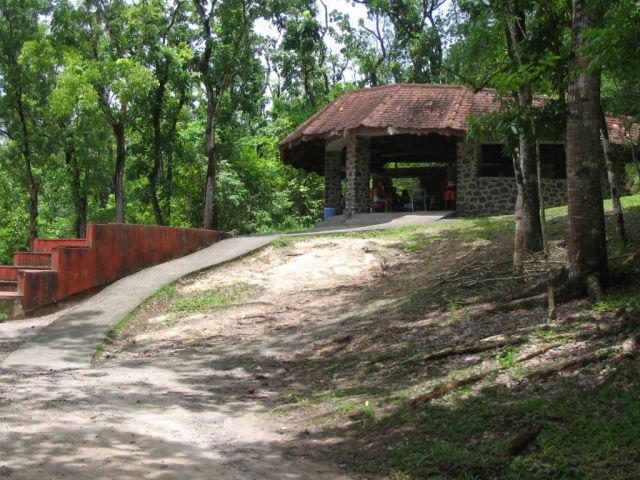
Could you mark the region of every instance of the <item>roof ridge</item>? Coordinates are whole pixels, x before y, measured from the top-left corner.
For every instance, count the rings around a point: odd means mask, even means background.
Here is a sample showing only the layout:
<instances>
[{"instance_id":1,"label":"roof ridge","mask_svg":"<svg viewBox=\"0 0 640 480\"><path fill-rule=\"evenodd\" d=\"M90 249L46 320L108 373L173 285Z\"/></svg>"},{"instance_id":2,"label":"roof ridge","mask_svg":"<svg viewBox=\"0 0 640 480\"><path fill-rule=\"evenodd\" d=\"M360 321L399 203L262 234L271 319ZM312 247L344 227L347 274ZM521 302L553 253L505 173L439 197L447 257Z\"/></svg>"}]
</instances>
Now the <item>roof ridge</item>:
<instances>
[{"instance_id":1,"label":"roof ridge","mask_svg":"<svg viewBox=\"0 0 640 480\"><path fill-rule=\"evenodd\" d=\"M452 126L453 122L458 116L462 103L466 98L468 94L471 94L473 98L476 95L465 87L463 87L457 99L446 120L446 125Z\"/></svg>"}]
</instances>

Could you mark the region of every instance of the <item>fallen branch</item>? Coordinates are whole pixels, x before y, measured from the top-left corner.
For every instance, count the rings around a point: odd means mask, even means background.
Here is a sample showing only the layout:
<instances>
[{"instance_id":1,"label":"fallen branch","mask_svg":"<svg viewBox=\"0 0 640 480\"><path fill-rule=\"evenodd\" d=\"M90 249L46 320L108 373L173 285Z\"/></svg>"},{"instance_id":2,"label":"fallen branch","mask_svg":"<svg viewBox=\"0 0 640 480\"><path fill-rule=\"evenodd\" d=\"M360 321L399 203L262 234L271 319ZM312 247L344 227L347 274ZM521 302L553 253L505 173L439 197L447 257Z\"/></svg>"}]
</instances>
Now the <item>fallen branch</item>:
<instances>
[{"instance_id":1,"label":"fallen branch","mask_svg":"<svg viewBox=\"0 0 640 480\"><path fill-rule=\"evenodd\" d=\"M546 345L540 348L526 354L520 356L514 361L517 363L522 363L526 361L536 357L544 353L557 347L562 345L562 343L556 343L554 344Z\"/></svg>"},{"instance_id":2,"label":"fallen branch","mask_svg":"<svg viewBox=\"0 0 640 480\"><path fill-rule=\"evenodd\" d=\"M489 371L483 372L466 378L444 384L439 386L427 393L419 396L412 400L412 407L419 407L431 400L442 397L447 393L459 387L471 384L483 379L494 371L491 370Z\"/></svg>"},{"instance_id":3,"label":"fallen branch","mask_svg":"<svg viewBox=\"0 0 640 480\"><path fill-rule=\"evenodd\" d=\"M461 287L468 287L473 286L479 283L493 282L504 281L508 281L521 280L526 277L522 275L509 275L511 276L495 277L491 277L478 279L474 279L474 281L460 284Z\"/></svg>"},{"instance_id":4,"label":"fallen branch","mask_svg":"<svg viewBox=\"0 0 640 480\"><path fill-rule=\"evenodd\" d=\"M507 448L506 447L505 453L510 456L514 456L521 452L525 448L532 442L535 440L541 431L542 427L541 425L534 425L534 426L520 433L515 439L511 441Z\"/></svg>"},{"instance_id":5,"label":"fallen branch","mask_svg":"<svg viewBox=\"0 0 640 480\"><path fill-rule=\"evenodd\" d=\"M568 369L581 367L591 363L597 362L610 356L614 349L614 346L606 349L600 350L579 356L572 359L559 362L539 368L531 372L530 377L545 377Z\"/></svg>"},{"instance_id":6,"label":"fallen branch","mask_svg":"<svg viewBox=\"0 0 640 480\"><path fill-rule=\"evenodd\" d=\"M517 299L503 304L496 305L492 310L495 312L502 312L527 308L530 308L536 306L542 306L546 304L547 300L547 292L540 294L524 298Z\"/></svg>"},{"instance_id":7,"label":"fallen branch","mask_svg":"<svg viewBox=\"0 0 640 480\"><path fill-rule=\"evenodd\" d=\"M518 344L524 342L526 338L518 336L519 337L506 338L498 340L492 341L481 340L472 344L454 347L451 347L429 354L417 359L414 357L403 361L402 364L413 363L417 361L421 362L425 362L442 359L450 356L479 353L490 350Z\"/></svg>"}]
</instances>

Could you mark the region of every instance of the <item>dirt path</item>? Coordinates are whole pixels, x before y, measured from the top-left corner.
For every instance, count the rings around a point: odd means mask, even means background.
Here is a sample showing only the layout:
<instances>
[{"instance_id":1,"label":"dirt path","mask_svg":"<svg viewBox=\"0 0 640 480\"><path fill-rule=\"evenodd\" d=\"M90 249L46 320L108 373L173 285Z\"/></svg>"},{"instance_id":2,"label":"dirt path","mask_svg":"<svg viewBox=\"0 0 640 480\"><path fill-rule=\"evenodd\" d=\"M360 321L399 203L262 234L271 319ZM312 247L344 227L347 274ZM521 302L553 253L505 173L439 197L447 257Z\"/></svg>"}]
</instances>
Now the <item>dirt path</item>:
<instances>
[{"instance_id":1,"label":"dirt path","mask_svg":"<svg viewBox=\"0 0 640 480\"><path fill-rule=\"evenodd\" d=\"M343 478L340 467L322 458L322 446L272 412L278 401L274 387L289 360L304 346L324 341L344 315L333 317L353 295L359 283L377 275L385 261L374 240L317 240L304 241L301 248L270 249L182 282L178 290L197 296L198 292L239 288L242 301L202 312L165 312L153 306L141 314L143 318L121 337L93 368L44 371L0 371L0 477L31 479L213 478L222 479ZM0 360L57 316L51 316L0 324Z\"/></svg>"},{"instance_id":2,"label":"dirt path","mask_svg":"<svg viewBox=\"0 0 640 480\"><path fill-rule=\"evenodd\" d=\"M174 357L162 361L158 359L109 363L102 368L44 373L0 373L3 389L0 395L0 476L19 479L118 479L137 478L154 479L193 478L222 479L341 478L331 468L313 464L301 458L291 458L277 448L282 436L265 415L264 409L246 397L246 387L239 378L205 367L200 359ZM229 401L231 391L237 399Z\"/></svg>"}]
</instances>

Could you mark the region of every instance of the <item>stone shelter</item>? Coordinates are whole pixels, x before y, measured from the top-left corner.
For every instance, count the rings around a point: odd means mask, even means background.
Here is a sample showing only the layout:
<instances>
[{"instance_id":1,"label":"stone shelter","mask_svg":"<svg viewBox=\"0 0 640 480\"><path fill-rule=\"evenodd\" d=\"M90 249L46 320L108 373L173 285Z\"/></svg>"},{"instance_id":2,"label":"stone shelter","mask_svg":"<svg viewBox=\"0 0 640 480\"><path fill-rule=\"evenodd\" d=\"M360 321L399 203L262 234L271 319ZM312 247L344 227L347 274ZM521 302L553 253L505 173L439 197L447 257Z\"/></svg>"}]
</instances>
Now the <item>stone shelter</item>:
<instances>
[{"instance_id":1,"label":"stone shelter","mask_svg":"<svg viewBox=\"0 0 640 480\"><path fill-rule=\"evenodd\" d=\"M474 93L463 86L419 84L394 84L350 91L338 98L314 115L280 142L281 159L286 163L325 176L325 206L347 215L370 212L370 177L416 178L436 202L430 206L439 207L447 181L455 181L457 190L456 211L466 216L512 213L515 204L516 192L512 159L503 155L501 144L496 142L477 143L467 139L468 118L499 109L494 89L484 89ZM551 206L566 203L566 169L563 143L557 140L541 142L542 170L546 205ZM616 164L622 179L626 153L622 145L630 140L620 119L607 117L607 124ZM542 96L535 101L544 101Z\"/></svg>"}]
</instances>

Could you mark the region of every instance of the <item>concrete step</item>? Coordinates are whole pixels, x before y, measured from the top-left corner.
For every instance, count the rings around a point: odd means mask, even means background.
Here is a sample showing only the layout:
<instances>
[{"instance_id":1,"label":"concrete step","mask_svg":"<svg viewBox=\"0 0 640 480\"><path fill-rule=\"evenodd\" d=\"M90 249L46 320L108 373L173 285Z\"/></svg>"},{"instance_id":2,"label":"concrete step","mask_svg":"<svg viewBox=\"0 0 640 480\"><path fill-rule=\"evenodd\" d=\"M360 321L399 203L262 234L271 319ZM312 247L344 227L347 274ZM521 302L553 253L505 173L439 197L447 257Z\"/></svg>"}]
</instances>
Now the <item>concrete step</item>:
<instances>
[{"instance_id":1,"label":"concrete step","mask_svg":"<svg viewBox=\"0 0 640 480\"><path fill-rule=\"evenodd\" d=\"M7 318L16 317L24 314L22 303L23 296L17 292L6 292L0 291L0 320Z\"/></svg>"},{"instance_id":2,"label":"concrete step","mask_svg":"<svg viewBox=\"0 0 640 480\"><path fill-rule=\"evenodd\" d=\"M18 271L17 267L13 266L0 266L0 281L17 281L18 275Z\"/></svg>"},{"instance_id":3,"label":"concrete step","mask_svg":"<svg viewBox=\"0 0 640 480\"><path fill-rule=\"evenodd\" d=\"M54 247L87 247L88 245L86 239L71 238L65 239L41 239L37 238L39 239L35 239L34 244L33 251L37 253L51 253Z\"/></svg>"},{"instance_id":4,"label":"concrete step","mask_svg":"<svg viewBox=\"0 0 640 480\"><path fill-rule=\"evenodd\" d=\"M16 281L4 280L0 280L0 292L17 292L18 288L18 282Z\"/></svg>"},{"instance_id":5,"label":"concrete step","mask_svg":"<svg viewBox=\"0 0 640 480\"><path fill-rule=\"evenodd\" d=\"M14 266L19 268L38 269L50 269L52 264L52 253L20 252L16 252L13 257L14 261Z\"/></svg>"}]
</instances>

